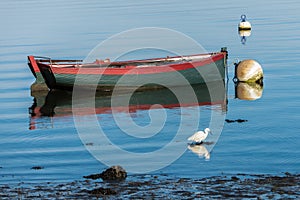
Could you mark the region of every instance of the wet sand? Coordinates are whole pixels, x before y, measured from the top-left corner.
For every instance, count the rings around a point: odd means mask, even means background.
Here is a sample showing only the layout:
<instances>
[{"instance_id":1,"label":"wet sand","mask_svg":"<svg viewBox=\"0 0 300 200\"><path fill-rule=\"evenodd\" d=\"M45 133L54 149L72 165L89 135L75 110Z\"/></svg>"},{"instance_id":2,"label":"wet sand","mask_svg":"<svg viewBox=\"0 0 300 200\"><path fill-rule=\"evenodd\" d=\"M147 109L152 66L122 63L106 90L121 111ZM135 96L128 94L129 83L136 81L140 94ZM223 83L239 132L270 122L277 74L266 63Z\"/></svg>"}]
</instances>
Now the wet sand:
<instances>
[{"instance_id":1,"label":"wet sand","mask_svg":"<svg viewBox=\"0 0 300 200\"><path fill-rule=\"evenodd\" d=\"M294 199L300 198L300 174L291 174L287 172L279 176L271 175L250 175L246 174L226 175L197 179L172 177L168 175L129 175L125 181L117 182L104 182L100 179L95 180L85 179L62 183L51 182L39 184L18 183L16 186L0 184L0 199L213 199L276 199Z\"/></svg>"}]
</instances>

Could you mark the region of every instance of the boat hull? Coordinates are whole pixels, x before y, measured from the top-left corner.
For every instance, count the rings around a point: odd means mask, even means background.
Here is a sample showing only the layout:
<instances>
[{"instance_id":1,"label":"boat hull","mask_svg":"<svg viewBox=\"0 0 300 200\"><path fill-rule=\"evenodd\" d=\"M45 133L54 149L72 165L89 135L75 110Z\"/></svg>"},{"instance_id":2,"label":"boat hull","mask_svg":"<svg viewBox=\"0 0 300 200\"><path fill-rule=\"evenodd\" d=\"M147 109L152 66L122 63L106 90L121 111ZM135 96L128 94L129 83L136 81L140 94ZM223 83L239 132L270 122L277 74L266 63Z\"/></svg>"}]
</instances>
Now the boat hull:
<instances>
[{"instance_id":1,"label":"boat hull","mask_svg":"<svg viewBox=\"0 0 300 200\"><path fill-rule=\"evenodd\" d=\"M127 61L126 67L95 67L91 68L77 67L53 67L51 64L34 59L34 55L29 57L29 66L32 72L35 76L38 82L42 83L44 81L47 85L49 89L64 89L71 90L75 87L102 90L111 90L116 87L129 89L134 88L140 90L150 89L162 87L168 87L188 85L198 84L217 81L224 80L226 71L227 52L220 52L209 55L210 57L200 60L154 66L143 66L141 67L131 66L132 61Z\"/></svg>"}]
</instances>

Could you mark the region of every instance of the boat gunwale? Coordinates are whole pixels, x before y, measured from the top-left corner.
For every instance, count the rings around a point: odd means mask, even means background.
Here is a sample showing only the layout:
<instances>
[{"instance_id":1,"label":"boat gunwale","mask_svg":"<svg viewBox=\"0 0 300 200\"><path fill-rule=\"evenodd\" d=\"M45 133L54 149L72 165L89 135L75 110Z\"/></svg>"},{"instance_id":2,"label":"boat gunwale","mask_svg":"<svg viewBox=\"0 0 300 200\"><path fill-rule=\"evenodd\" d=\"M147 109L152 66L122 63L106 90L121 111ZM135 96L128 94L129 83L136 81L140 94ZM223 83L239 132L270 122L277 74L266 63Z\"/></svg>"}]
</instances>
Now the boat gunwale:
<instances>
[{"instance_id":1,"label":"boat gunwale","mask_svg":"<svg viewBox=\"0 0 300 200\"><path fill-rule=\"evenodd\" d=\"M195 61L200 61L204 59L209 58L217 54L224 53L222 52L214 52L212 53L194 54L190 55L176 56L171 56L156 58L144 59L134 60L122 61L118 61L110 62L109 65L117 66L124 65L137 65L153 63L168 62L168 63L190 61L194 62ZM31 55L27 58L31 57L38 63L42 63L52 65L65 65L72 66L81 65L83 69L86 65L94 65L97 67L101 66L100 65L95 63L97 62L96 61L92 63L83 63L82 64L83 60L69 59L50 59L52 58L44 59L48 57L35 56ZM33 60L29 60L30 63ZM201 57L199 58L194 58L196 57ZM186 60L189 59L191 60ZM63 64L58 64L61 63Z\"/></svg>"}]
</instances>

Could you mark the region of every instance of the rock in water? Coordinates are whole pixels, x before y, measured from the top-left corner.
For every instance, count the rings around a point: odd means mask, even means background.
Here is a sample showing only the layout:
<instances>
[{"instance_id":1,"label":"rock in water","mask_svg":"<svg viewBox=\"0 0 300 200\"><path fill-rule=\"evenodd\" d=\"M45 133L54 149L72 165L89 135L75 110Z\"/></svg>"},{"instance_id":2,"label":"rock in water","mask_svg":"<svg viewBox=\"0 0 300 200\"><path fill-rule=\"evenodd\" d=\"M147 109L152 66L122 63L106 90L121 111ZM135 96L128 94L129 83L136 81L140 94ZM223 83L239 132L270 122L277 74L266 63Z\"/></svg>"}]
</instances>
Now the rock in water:
<instances>
[{"instance_id":1,"label":"rock in water","mask_svg":"<svg viewBox=\"0 0 300 200\"><path fill-rule=\"evenodd\" d=\"M101 178L104 180L125 180L127 176L127 172L120 166L112 166L101 173Z\"/></svg>"},{"instance_id":2,"label":"rock in water","mask_svg":"<svg viewBox=\"0 0 300 200\"><path fill-rule=\"evenodd\" d=\"M260 64L254 60L244 60L236 64L236 72L235 70L237 80L241 82L257 82L262 79L263 79L263 72L262 68Z\"/></svg>"}]
</instances>

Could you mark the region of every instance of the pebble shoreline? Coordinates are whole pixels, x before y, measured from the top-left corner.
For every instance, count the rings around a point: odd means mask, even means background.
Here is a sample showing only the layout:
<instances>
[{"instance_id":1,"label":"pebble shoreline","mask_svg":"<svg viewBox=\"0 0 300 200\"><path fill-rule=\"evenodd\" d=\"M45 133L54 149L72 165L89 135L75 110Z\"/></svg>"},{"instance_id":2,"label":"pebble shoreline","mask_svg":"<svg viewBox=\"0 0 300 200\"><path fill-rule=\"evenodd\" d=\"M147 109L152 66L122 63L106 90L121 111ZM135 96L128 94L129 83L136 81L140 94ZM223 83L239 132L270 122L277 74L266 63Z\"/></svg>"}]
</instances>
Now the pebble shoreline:
<instances>
[{"instance_id":1,"label":"pebble shoreline","mask_svg":"<svg viewBox=\"0 0 300 200\"><path fill-rule=\"evenodd\" d=\"M255 175L239 174L228 176L218 176L198 179L169 177L168 175L130 175L125 181L110 182L99 180L92 180L86 179L63 183L59 183L51 182L39 184L30 184L20 183L16 186L12 186L5 184L0 184L0 199L82 199L213 199L221 199L225 198L234 199L291 199L300 198L300 174L291 174L287 172L281 176L269 175Z\"/></svg>"}]
</instances>

